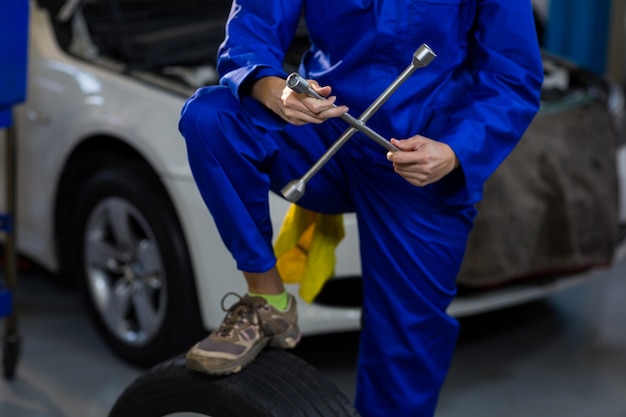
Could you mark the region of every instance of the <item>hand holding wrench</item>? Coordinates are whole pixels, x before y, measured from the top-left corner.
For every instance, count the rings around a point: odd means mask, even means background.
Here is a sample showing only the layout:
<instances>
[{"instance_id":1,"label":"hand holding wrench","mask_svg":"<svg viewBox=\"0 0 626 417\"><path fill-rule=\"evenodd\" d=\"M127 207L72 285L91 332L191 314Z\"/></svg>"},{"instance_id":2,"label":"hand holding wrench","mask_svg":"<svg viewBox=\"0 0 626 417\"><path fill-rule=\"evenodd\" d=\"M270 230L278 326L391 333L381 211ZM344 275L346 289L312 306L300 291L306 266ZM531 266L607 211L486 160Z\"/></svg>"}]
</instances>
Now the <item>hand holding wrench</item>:
<instances>
[{"instance_id":1,"label":"hand holding wrench","mask_svg":"<svg viewBox=\"0 0 626 417\"><path fill-rule=\"evenodd\" d=\"M344 132L306 173L300 179L292 180L280 191L286 199L295 203L304 193L306 184L332 157L349 139L356 131L360 130L390 151L398 151L396 147L365 125L366 121L374 114L399 87L405 81L409 78L416 69L427 66L437 56L427 45L423 44L414 52L411 64L401 73L361 115L358 120L349 115L345 114L341 118L351 124L350 128ZM314 97L325 99L309 86L307 81L298 75L291 74L287 80L287 85L295 91L301 93L306 92Z\"/></svg>"},{"instance_id":2,"label":"hand holding wrench","mask_svg":"<svg viewBox=\"0 0 626 417\"><path fill-rule=\"evenodd\" d=\"M361 120L355 118L348 113L344 113L339 117L354 128L360 131L390 151L394 152L400 150L393 145L387 140L379 134L370 128ZM297 73L291 73L288 77L286 81L289 88L298 93L304 93L310 96L318 99L325 100L326 98L317 93L314 89L310 87L306 79L301 76Z\"/></svg>"}]
</instances>

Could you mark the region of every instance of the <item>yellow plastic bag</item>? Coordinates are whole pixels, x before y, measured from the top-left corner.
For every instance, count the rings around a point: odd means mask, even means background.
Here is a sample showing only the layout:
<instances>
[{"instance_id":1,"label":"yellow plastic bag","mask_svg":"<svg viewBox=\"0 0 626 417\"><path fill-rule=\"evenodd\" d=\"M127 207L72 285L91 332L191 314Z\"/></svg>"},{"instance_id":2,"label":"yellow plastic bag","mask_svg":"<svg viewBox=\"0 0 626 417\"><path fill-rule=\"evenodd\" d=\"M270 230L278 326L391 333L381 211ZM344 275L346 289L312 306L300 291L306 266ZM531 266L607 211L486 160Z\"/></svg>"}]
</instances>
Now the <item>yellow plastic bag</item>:
<instances>
[{"instance_id":1,"label":"yellow plastic bag","mask_svg":"<svg viewBox=\"0 0 626 417\"><path fill-rule=\"evenodd\" d=\"M336 262L335 251L336 247L344 237L343 216L317 213L303 208L292 203L286 214L274 246L275 253L277 258L277 268L284 282L288 284L300 283L299 294L306 301L311 303L319 292L325 283L333 274Z\"/></svg>"}]
</instances>

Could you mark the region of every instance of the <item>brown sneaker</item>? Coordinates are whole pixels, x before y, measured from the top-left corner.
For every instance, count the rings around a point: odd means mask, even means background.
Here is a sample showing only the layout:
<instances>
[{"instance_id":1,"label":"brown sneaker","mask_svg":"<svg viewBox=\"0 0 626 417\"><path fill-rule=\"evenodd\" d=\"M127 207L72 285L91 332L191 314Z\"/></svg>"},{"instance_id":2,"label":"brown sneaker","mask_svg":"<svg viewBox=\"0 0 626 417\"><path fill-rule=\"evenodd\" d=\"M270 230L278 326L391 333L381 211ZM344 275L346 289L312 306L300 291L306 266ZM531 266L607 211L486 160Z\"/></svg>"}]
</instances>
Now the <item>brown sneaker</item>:
<instances>
[{"instance_id":1,"label":"brown sneaker","mask_svg":"<svg viewBox=\"0 0 626 417\"><path fill-rule=\"evenodd\" d=\"M300 334L297 324L297 316L295 299L290 295L289 305L286 311L282 312L268 304L264 298L246 295L240 298L237 294L229 293L222 300L222 307L225 311L223 302L230 294L239 297L239 301L229 308L224 320L218 329L192 347L186 354L186 365L189 369L213 375L224 375L238 372L253 361L256 357L269 342L271 346L276 347L288 348L296 345L300 338Z\"/></svg>"},{"instance_id":2,"label":"brown sneaker","mask_svg":"<svg viewBox=\"0 0 626 417\"><path fill-rule=\"evenodd\" d=\"M277 348L288 349L295 347L301 339L301 334L298 325L297 306L296 299L290 294L288 294L288 303L287 308L283 311L278 309L266 302L258 311L264 333L269 337L269 346Z\"/></svg>"}]
</instances>

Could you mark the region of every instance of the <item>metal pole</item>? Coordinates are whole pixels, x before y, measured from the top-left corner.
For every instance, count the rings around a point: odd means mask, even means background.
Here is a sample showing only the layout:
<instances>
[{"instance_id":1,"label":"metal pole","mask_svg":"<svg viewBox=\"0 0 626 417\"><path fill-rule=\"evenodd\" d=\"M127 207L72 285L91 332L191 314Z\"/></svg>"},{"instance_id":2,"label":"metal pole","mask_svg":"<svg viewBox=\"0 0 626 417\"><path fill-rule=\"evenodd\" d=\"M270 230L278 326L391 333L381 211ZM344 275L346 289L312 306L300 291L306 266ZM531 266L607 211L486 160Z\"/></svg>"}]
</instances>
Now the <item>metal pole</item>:
<instances>
[{"instance_id":1,"label":"metal pole","mask_svg":"<svg viewBox=\"0 0 626 417\"><path fill-rule=\"evenodd\" d=\"M13 302L12 301L13 309L10 315L5 318L5 328L3 342L4 355L3 359L4 365L4 373L7 378L13 378L15 365L19 353L20 337L17 330L18 324L16 307L17 303L17 271L16 230L16 177L16 166L17 144L14 125L12 123L6 131L6 159L5 163L6 175L6 213L8 221L6 238L5 243L5 280L8 288L11 290Z\"/></svg>"}]
</instances>

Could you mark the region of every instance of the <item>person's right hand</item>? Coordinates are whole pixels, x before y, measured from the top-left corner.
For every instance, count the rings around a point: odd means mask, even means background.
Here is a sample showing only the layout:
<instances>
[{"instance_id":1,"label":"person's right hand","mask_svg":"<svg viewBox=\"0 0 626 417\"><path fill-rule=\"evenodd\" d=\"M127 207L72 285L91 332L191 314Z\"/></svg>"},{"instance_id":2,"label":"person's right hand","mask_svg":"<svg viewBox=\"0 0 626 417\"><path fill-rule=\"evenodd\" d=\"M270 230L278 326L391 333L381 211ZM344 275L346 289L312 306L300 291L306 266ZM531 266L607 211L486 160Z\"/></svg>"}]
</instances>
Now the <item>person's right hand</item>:
<instances>
[{"instance_id":1,"label":"person's right hand","mask_svg":"<svg viewBox=\"0 0 626 417\"><path fill-rule=\"evenodd\" d=\"M320 87L316 81L312 80L308 80L310 86L322 96L327 98L325 100L314 98L302 93L297 93L286 86L285 80L279 77L270 76L261 78L255 82L252 88L251 95L256 99L289 123L296 125L302 125L310 123L314 123L319 124L330 118L340 116L348 111L347 106L335 106L336 96L330 96L331 90L330 86Z\"/></svg>"}]
</instances>

